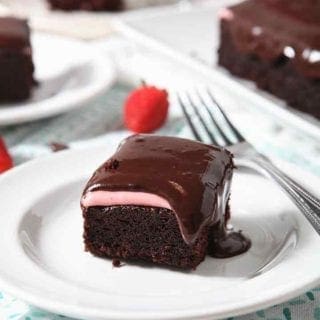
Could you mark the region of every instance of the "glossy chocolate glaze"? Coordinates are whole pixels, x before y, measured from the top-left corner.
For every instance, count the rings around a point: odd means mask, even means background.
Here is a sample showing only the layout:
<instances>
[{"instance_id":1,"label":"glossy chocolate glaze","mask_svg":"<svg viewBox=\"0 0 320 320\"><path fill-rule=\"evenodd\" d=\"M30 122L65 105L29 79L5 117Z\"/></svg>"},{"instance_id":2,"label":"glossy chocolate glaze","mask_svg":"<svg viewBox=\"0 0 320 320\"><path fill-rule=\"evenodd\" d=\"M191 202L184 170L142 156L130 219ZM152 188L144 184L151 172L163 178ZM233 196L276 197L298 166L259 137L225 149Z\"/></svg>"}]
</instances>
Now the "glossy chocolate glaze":
<instances>
[{"instance_id":1,"label":"glossy chocolate glaze","mask_svg":"<svg viewBox=\"0 0 320 320\"><path fill-rule=\"evenodd\" d=\"M229 14L222 16L223 22L229 25L233 38L234 42L240 51L251 54L254 54L263 59L276 61L284 57L288 58L304 76L312 78L320 78L320 2L312 0L248 0L229 8Z\"/></svg>"},{"instance_id":2,"label":"glossy chocolate glaze","mask_svg":"<svg viewBox=\"0 0 320 320\"><path fill-rule=\"evenodd\" d=\"M316 24L319 26L320 20L320 1L318 0L265 0L266 5L271 6L278 10L284 14L295 18L304 22Z\"/></svg>"},{"instance_id":3,"label":"glossy chocolate glaze","mask_svg":"<svg viewBox=\"0 0 320 320\"><path fill-rule=\"evenodd\" d=\"M19 19L11 17L0 17L0 48L10 49L11 48L18 49L23 48L30 45L29 38L30 31L26 20Z\"/></svg>"},{"instance_id":4,"label":"glossy chocolate glaze","mask_svg":"<svg viewBox=\"0 0 320 320\"><path fill-rule=\"evenodd\" d=\"M228 199L233 167L232 155L227 150L185 139L147 135L136 135L128 138L121 144L114 156L105 163L97 170L89 181L84 191L84 197L87 192L93 192L98 190L117 191L136 191L152 193L162 197L168 201L176 215L182 235L185 241L190 244L195 240L202 227L222 222L223 226Z\"/></svg>"}]
</instances>

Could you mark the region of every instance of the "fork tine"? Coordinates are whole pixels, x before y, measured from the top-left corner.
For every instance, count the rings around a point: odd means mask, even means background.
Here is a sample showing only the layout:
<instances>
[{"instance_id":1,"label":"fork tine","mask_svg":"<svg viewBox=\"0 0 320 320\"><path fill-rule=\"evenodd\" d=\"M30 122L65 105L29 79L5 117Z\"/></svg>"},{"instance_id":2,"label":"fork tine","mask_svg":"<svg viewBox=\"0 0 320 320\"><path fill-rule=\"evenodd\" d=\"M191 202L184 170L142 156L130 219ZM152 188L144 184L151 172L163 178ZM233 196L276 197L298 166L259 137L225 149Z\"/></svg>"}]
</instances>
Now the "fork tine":
<instances>
[{"instance_id":1,"label":"fork tine","mask_svg":"<svg viewBox=\"0 0 320 320\"><path fill-rule=\"evenodd\" d=\"M199 112L198 108L197 107L193 101L188 93L186 95L191 106L203 126L204 129L208 135L211 140L212 143L216 145L220 145L219 144L208 127L203 118Z\"/></svg>"},{"instance_id":2,"label":"fork tine","mask_svg":"<svg viewBox=\"0 0 320 320\"><path fill-rule=\"evenodd\" d=\"M217 129L221 137L224 141L225 145L231 145L233 144L231 140L227 137L220 125L219 125L215 119L213 114L209 107L207 105L199 91L198 89L197 92L200 101L205 108L207 112L208 113L211 120Z\"/></svg>"},{"instance_id":3,"label":"fork tine","mask_svg":"<svg viewBox=\"0 0 320 320\"><path fill-rule=\"evenodd\" d=\"M207 91L207 92L212 102L214 103L228 125L230 129L238 140L240 142L244 142L245 140L245 139L241 134L234 126L229 119L212 94L208 88Z\"/></svg>"},{"instance_id":4,"label":"fork tine","mask_svg":"<svg viewBox=\"0 0 320 320\"><path fill-rule=\"evenodd\" d=\"M190 116L189 115L187 111L187 109L184 103L179 94L177 94L177 97L180 105L182 109L184 115L193 134L197 141L204 142L202 138L201 138L192 121Z\"/></svg>"}]
</instances>

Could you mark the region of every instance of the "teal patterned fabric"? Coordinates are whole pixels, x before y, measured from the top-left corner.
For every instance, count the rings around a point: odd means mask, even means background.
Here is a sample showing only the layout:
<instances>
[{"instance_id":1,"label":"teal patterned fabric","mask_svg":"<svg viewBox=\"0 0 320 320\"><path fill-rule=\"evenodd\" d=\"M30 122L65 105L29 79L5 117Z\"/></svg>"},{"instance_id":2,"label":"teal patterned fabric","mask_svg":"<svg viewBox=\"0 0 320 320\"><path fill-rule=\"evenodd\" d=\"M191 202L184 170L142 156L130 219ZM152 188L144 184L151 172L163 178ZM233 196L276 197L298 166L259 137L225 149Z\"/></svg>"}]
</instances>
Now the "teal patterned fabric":
<instances>
[{"instance_id":1,"label":"teal patterned fabric","mask_svg":"<svg viewBox=\"0 0 320 320\"><path fill-rule=\"evenodd\" d=\"M67 125L76 128L79 121L93 121L91 113L99 114L98 119L110 119L113 129L121 128L121 115L118 107L122 102L128 91L128 87L117 85L88 109L83 109L80 115L78 111L73 112L54 118L35 123L1 129L0 134L5 137L9 145L13 146L18 143L31 144L46 144L53 141L68 142L78 138L87 138L104 133L108 125L107 123L95 124L90 124L96 131L88 133L86 129L74 138L75 130L68 130L64 133L63 128ZM252 138L251 140L257 148L269 155L276 156L293 163L320 176L320 155L319 142L296 130L285 128L264 116L265 126L261 129L261 122L253 121L249 126L245 123L236 123L245 135ZM309 291L302 295L288 302L274 306L265 310L260 310L248 315L237 317L232 317L226 320L320 320L320 287ZM0 320L71 320L63 315L52 314L29 305L7 294L2 292L0 287ZM168 134L179 134L183 129L185 122L181 119L173 124L168 123L164 129ZM104 108L107 100L109 108ZM252 115L257 118L260 115ZM240 111L243 115L244 110ZM23 161L22 157L19 162Z\"/></svg>"},{"instance_id":2,"label":"teal patterned fabric","mask_svg":"<svg viewBox=\"0 0 320 320\"><path fill-rule=\"evenodd\" d=\"M320 320L320 288L316 288L286 303L274 306L265 310L260 310L254 313L248 315L237 317L232 317L224 320ZM72 319L63 316L49 313L25 304L22 302L8 295L0 293L0 319L11 320L70 320Z\"/></svg>"}]
</instances>

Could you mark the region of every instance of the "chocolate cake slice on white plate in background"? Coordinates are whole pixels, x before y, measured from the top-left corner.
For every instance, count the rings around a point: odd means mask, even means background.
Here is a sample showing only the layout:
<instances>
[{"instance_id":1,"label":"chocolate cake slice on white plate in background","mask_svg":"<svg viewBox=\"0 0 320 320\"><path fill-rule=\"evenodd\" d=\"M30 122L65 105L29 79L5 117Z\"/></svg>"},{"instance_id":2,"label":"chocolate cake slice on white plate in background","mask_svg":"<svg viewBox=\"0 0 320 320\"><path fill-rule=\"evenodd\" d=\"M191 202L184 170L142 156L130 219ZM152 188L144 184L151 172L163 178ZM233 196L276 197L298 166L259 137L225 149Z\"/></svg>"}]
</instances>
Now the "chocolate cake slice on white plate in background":
<instances>
[{"instance_id":1,"label":"chocolate cake slice on white plate in background","mask_svg":"<svg viewBox=\"0 0 320 320\"><path fill-rule=\"evenodd\" d=\"M32 57L32 51L30 39L30 30L27 21L9 16L0 17L0 102L11 102L24 100L30 97L32 88L35 83L33 76L34 68Z\"/></svg>"},{"instance_id":2,"label":"chocolate cake slice on white plate in background","mask_svg":"<svg viewBox=\"0 0 320 320\"><path fill-rule=\"evenodd\" d=\"M233 74L254 81L258 87L271 93L285 100L290 106L320 119L320 1L306 0L248 0L224 9L220 12L221 30L221 39L219 51L219 64L229 70Z\"/></svg>"}]
</instances>

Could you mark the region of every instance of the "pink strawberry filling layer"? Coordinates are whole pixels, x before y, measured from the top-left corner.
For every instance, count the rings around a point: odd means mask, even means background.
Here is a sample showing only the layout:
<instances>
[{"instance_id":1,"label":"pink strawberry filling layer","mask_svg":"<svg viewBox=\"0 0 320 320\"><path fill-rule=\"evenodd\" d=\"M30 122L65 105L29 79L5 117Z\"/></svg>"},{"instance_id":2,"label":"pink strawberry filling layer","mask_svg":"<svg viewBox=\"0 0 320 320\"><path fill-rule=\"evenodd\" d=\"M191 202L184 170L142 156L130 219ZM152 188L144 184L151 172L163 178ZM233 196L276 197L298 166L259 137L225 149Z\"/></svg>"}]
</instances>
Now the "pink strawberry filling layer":
<instances>
[{"instance_id":1,"label":"pink strawberry filling layer","mask_svg":"<svg viewBox=\"0 0 320 320\"><path fill-rule=\"evenodd\" d=\"M81 203L84 207L101 206L127 205L133 205L144 206L157 207L169 209L173 210L172 209L168 201L160 196L154 194L141 192L115 191L92 191L94 192L89 192L82 197Z\"/></svg>"},{"instance_id":2,"label":"pink strawberry filling layer","mask_svg":"<svg viewBox=\"0 0 320 320\"><path fill-rule=\"evenodd\" d=\"M227 8L224 8L220 10L218 14L220 18L220 19L231 20L234 18L234 15L232 11Z\"/></svg>"}]
</instances>

